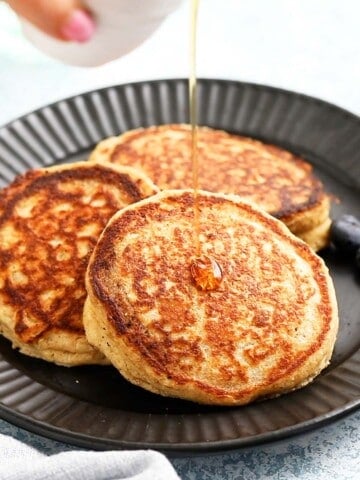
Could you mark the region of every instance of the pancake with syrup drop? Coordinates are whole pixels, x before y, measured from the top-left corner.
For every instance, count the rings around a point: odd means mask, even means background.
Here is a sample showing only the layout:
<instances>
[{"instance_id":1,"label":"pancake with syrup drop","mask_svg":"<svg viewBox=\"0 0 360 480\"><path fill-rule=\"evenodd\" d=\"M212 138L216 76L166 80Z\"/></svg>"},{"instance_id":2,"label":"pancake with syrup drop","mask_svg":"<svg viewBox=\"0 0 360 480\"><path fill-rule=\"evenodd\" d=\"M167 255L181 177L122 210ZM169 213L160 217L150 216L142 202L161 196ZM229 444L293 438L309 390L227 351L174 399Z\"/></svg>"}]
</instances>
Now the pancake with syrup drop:
<instances>
[{"instance_id":1,"label":"pancake with syrup drop","mask_svg":"<svg viewBox=\"0 0 360 480\"><path fill-rule=\"evenodd\" d=\"M102 230L110 217L119 209L153 194L158 191L149 179L135 169L108 164L97 165L86 162L80 162L30 171L16 178L14 182L0 192L0 333L11 341L14 347L28 355L67 366L93 363L97 364L108 363L102 353L92 347L86 340L82 320L82 312L86 293L84 279L89 257Z\"/></svg>"},{"instance_id":2,"label":"pancake with syrup drop","mask_svg":"<svg viewBox=\"0 0 360 480\"><path fill-rule=\"evenodd\" d=\"M194 244L194 196L191 190L168 190L123 209L114 215L105 228L90 258L86 276L87 298L85 302L83 320L88 341L103 353L127 380L136 385L160 395L180 398L206 404L241 405L263 397L275 396L306 385L328 365L332 353L338 327L337 305L333 285L325 264L306 243L294 236L283 223L236 196L199 191L201 253L216 261L222 272L222 280L216 289L205 291L199 289L190 273L196 250Z\"/></svg>"},{"instance_id":3,"label":"pancake with syrup drop","mask_svg":"<svg viewBox=\"0 0 360 480\"><path fill-rule=\"evenodd\" d=\"M287 151L278 147L248 138L206 127L198 127L197 136L199 188L209 191L223 193L238 194L245 200L255 202L258 206L285 223L293 233L303 239L316 251L326 246L329 238L330 219L329 215L330 205L329 197L325 192L321 181L313 175L312 167L309 163ZM117 137L111 137L99 143L90 156L90 160L98 162L107 161L117 164L134 166L145 172L161 190L188 188L192 186L191 145L191 126L184 124L170 124L137 129L128 131Z\"/></svg>"}]
</instances>

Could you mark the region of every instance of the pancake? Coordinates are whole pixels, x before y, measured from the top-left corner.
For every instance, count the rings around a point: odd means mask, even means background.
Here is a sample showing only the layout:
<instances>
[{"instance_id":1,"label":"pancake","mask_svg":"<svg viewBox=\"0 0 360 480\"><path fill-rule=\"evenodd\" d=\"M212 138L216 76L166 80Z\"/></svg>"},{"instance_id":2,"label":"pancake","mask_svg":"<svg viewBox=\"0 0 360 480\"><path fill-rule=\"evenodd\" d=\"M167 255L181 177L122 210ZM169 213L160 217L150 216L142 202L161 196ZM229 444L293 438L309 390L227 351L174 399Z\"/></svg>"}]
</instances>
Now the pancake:
<instances>
[{"instance_id":1,"label":"pancake","mask_svg":"<svg viewBox=\"0 0 360 480\"><path fill-rule=\"evenodd\" d=\"M118 209L155 193L157 189L142 173L128 167L119 167L108 164L98 165L87 162L77 163L30 171L19 177L10 185L0 192L0 333L10 340L15 348L26 354L67 366L94 363L108 363L107 359L86 341L82 320L82 311L86 293L84 279L89 256L106 222Z\"/></svg>"},{"instance_id":2,"label":"pancake","mask_svg":"<svg viewBox=\"0 0 360 480\"><path fill-rule=\"evenodd\" d=\"M194 219L192 190L169 190L127 207L116 213L105 228L90 258L86 276L87 298L85 302L83 320L88 341L102 352L127 380L157 394L208 404L241 405L260 398L278 395L306 385L329 363L338 327L337 305L333 285L325 264L306 243L294 236L283 223L236 196L199 191L201 255L216 261L222 272L222 278L218 288L208 290L206 284L212 277L201 275L202 270L190 268L196 257L193 223Z\"/></svg>"},{"instance_id":3,"label":"pancake","mask_svg":"<svg viewBox=\"0 0 360 480\"><path fill-rule=\"evenodd\" d=\"M237 194L247 201L255 202L258 206L285 223L293 233L305 239L314 249L319 250L328 244L330 202L321 182L313 174L311 164L279 147L207 127L199 127L197 136L199 171L199 188L214 192ZM170 124L129 131L117 137L112 137L101 142L91 154L90 161L109 161L113 163L134 166L143 170L161 190L192 188L191 147L191 131L189 125L179 124ZM320 237L316 235L321 231ZM322 229L317 228L322 224Z\"/></svg>"}]
</instances>

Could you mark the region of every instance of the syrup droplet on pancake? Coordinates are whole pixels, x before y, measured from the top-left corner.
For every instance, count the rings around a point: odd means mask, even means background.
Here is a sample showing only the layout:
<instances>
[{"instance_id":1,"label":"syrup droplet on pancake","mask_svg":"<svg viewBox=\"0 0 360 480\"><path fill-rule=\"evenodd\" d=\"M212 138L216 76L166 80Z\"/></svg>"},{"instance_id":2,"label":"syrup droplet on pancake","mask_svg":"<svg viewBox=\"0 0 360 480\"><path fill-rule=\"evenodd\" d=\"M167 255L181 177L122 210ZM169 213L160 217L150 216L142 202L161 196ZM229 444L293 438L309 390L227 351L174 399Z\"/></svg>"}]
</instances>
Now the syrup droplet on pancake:
<instances>
[{"instance_id":1,"label":"syrup droplet on pancake","mask_svg":"<svg viewBox=\"0 0 360 480\"><path fill-rule=\"evenodd\" d=\"M223 277L221 268L219 264L213 258L208 256L202 255L202 256L195 258L190 265L190 269L192 277L197 288L201 290L206 291L216 290L219 286L221 282Z\"/></svg>"}]
</instances>

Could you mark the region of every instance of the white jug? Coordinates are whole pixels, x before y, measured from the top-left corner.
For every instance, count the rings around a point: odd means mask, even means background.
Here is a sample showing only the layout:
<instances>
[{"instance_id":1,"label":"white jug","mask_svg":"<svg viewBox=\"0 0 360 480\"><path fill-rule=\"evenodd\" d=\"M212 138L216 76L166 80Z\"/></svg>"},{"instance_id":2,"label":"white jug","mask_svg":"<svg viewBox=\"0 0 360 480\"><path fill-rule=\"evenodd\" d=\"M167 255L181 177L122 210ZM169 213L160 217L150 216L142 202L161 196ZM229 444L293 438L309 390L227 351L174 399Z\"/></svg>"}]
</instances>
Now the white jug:
<instances>
[{"instance_id":1,"label":"white jug","mask_svg":"<svg viewBox=\"0 0 360 480\"><path fill-rule=\"evenodd\" d=\"M179 6L182 0L86 0L81 3L91 11L95 19L97 27L94 36L87 42L82 44L57 40L49 36L27 22L23 20L23 29L26 36L34 46L48 55L66 63L79 66L97 66L116 59L128 53L139 45L145 40L158 28L165 18Z\"/></svg>"}]
</instances>

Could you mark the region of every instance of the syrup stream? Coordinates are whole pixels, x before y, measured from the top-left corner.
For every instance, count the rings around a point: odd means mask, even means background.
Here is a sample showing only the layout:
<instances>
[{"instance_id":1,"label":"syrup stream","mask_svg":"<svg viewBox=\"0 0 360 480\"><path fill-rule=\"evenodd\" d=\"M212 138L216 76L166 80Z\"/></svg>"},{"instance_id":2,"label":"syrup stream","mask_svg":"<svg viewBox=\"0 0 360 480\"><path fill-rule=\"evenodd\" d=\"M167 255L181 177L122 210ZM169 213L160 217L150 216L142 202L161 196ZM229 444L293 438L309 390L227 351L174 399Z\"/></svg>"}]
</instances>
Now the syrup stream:
<instances>
[{"instance_id":1,"label":"syrup stream","mask_svg":"<svg viewBox=\"0 0 360 480\"><path fill-rule=\"evenodd\" d=\"M191 154L192 172L193 194L194 233L194 240L196 255L200 256L201 252L200 237L200 217L198 193L199 187L198 175L199 175L198 153L197 142L197 91L196 68L196 54L197 32L197 20L198 16L199 0L191 0L191 24L190 47L190 64L189 87L190 123L191 123Z\"/></svg>"},{"instance_id":2,"label":"syrup stream","mask_svg":"<svg viewBox=\"0 0 360 480\"><path fill-rule=\"evenodd\" d=\"M222 280L222 271L220 265L210 256L202 255L200 237L200 224L199 187L198 135L197 100L196 52L197 36L197 20L198 16L199 0L191 0L191 24L190 47L190 64L189 87L189 103L191 130L191 156L192 172L193 194L193 239L195 247L195 257L190 266L191 275L197 288L204 291L214 290L218 288Z\"/></svg>"}]
</instances>

